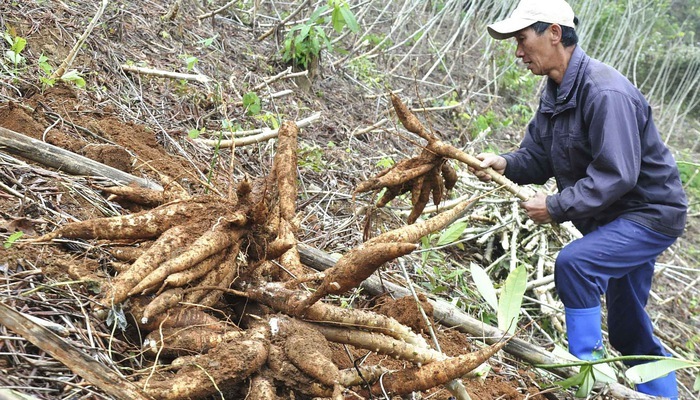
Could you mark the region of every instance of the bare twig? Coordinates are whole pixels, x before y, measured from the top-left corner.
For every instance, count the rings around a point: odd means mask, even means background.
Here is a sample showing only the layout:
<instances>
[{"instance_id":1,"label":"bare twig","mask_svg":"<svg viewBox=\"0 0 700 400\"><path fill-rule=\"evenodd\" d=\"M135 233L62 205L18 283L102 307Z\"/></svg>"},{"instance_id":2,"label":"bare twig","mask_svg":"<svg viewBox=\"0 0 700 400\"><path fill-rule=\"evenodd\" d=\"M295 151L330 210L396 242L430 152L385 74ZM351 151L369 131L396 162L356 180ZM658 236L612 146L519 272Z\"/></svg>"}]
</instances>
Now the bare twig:
<instances>
[{"instance_id":1,"label":"bare twig","mask_svg":"<svg viewBox=\"0 0 700 400\"><path fill-rule=\"evenodd\" d=\"M229 140L196 139L194 141L210 146L218 146L222 148L238 147L261 142L277 137L280 129L275 129L273 130L260 130L260 134ZM298 121L296 123L299 128L307 127L307 126L321 118L321 113L316 113L306 118Z\"/></svg>"},{"instance_id":2,"label":"bare twig","mask_svg":"<svg viewBox=\"0 0 700 400\"><path fill-rule=\"evenodd\" d=\"M130 72L147 75L151 75L161 77L184 80L201 82L202 83L207 83L211 81L211 78L201 74L190 74L168 71L145 67L141 67L130 65L122 65L121 69L125 71Z\"/></svg>"},{"instance_id":3,"label":"bare twig","mask_svg":"<svg viewBox=\"0 0 700 400\"><path fill-rule=\"evenodd\" d=\"M283 26L292 19L300 12L306 7L310 4L310 0L305 0L293 11L284 19L275 26L271 28L266 32L257 38L258 42L263 40L275 32L279 27Z\"/></svg>"},{"instance_id":4,"label":"bare twig","mask_svg":"<svg viewBox=\"0 0 700 400\"><path fill-rule=\"evenodd\" d=\"M86 29L73 47L68 55L61 64L51 75L49 79L53 79L53 80L61 78L72 64L78 52L94 28L104 12L109 2L108 0L103 0L100 7Z\"/></svg>"}]
</instances>

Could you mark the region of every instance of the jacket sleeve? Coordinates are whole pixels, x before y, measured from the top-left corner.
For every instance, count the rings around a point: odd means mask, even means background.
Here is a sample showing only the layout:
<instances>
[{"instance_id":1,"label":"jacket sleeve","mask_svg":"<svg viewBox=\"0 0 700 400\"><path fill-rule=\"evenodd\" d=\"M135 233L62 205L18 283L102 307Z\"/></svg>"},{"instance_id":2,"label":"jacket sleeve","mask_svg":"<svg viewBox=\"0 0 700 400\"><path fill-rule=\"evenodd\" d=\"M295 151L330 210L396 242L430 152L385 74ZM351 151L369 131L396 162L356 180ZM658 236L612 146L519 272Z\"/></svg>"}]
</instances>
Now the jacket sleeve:
<instances>
[{"instance_id":1,"label":"jacket sleeve","mask_svg":"<svg viewBox=\"0 0 700 400\"><path fill-rule=\"evenodd\" d=\"M537 115L528 125L525 136L518 150L501 155L507 160L507 166L505 172L505 176L518 184L544 184L553 174L551 166L546 151L542 142L540 132L537 126Z\"/></svg>"},{"instance_id":2,"label":"jacket sleeve","mask_svg":"<svg viewBox=\"0 0 700 400\"><path fill-rule=\"evenodd\" d=\"M587 168L585 177L577 181L574 185L564 189L560 193L547 197L547 207L553 219L558 222L591 217L598 214L636 186L641 166L641 150L640 127L646 124L646 118L629 95L615 90L607 90L598 93L592 100L585 103L582 116L588 127L588 133L591 149L592 161Z\"/></svg>"}]
</instances>

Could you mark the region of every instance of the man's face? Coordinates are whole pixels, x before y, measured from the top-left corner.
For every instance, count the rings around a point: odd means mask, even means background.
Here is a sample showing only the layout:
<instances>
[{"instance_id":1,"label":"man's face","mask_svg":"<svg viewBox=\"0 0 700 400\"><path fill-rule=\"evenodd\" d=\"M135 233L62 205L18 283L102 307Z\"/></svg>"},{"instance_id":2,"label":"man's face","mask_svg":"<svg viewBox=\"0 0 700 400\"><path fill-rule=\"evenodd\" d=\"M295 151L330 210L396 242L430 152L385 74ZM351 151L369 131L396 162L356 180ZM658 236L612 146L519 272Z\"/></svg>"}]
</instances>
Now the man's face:
<instances>
[{"instance_id":1,"label":"man's face","mask_svg":"<svg viewBox=\"0 0 700 400\"><path fill-rule=\"evenodd\" d=\"M542 35L538 35L530 26L518 32L514 37L517 44L516 55L534 75L548 75L553 66L553 49L549 33L551 27L546 30Z\"/></svg>"}]
</instances>

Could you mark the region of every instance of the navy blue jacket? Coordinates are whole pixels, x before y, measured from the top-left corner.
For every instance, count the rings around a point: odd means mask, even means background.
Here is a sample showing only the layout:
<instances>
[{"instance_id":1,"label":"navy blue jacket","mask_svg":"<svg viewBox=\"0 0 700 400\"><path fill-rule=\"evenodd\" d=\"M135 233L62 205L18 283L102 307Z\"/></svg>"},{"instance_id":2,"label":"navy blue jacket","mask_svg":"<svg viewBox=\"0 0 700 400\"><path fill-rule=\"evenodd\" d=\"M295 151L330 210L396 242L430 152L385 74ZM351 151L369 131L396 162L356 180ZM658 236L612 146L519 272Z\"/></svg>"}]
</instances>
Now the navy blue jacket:
<instances>
[{"instance_id":1,"label":"navy blue jacket","mask_svg":"<svg viewBox=\"0 0 700 400\"><path fill-rule=\"evenodd\" d=\"M686 218L687 202L674 158L663 142L653 120L651 107L637 88L615 69L587 56L580 47L576 46L560 87L550 78L541 96L539 109L527 129L526 135L518 150L503 155L507 161L506 176L519 184L542 184L552 177L556 179L558 193L547 197L547 209L555 222L571 221L584 234L619 217L630 219L661 233L676 237L683 233Z\"/></svg>"}]
</instances>

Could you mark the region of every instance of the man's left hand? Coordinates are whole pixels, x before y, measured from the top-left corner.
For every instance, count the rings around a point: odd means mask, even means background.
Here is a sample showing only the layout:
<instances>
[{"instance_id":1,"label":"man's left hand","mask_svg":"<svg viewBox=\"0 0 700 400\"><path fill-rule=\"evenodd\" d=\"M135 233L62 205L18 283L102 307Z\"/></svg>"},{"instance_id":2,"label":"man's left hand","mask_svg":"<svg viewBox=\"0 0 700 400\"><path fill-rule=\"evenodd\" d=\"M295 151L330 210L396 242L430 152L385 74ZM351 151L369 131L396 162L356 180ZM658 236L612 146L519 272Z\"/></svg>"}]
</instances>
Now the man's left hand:
<instances>
[{"instance_id":1,"label":"man's left hand","mask_svg":"<svg viewBox=\"0 0 700 400\"><path fill-rule=\"evenodd\" d=\"M526 210L528 217L538 224L542 224L551 223L552 219L547 209L546 205L546 201L547 195L538 191L535 196L526 201L520 203L521 207Z\"/></svg>"}]
</instances>

